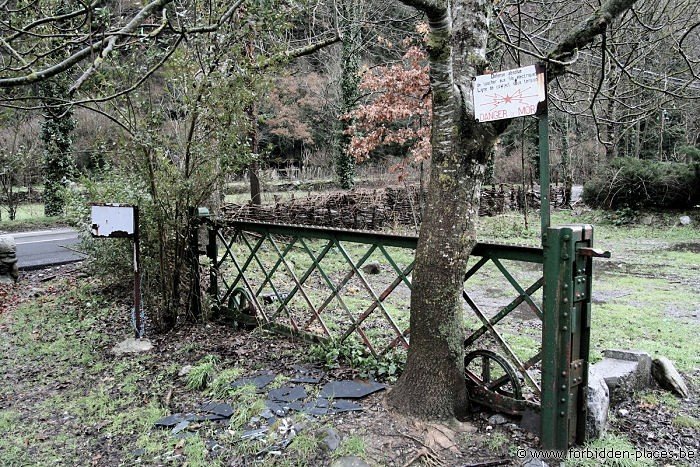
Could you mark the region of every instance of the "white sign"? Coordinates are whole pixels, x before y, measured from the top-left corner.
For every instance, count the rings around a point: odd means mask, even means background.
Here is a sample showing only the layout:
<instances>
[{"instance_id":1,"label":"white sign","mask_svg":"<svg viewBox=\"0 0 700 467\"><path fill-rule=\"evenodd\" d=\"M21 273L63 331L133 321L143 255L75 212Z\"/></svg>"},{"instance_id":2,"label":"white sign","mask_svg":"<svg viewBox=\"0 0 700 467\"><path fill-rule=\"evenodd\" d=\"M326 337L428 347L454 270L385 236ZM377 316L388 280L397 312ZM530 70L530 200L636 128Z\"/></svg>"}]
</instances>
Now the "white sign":
<instances>
[{"instance_id":1,"label":"white sign","mask_svg":"<svg viewBox=\"0 0 700 467\"><path fill-rule=\"evenodd\" d=\"M134 210L134 205L112 204L97 204L91 206L91 232L94 237L133 237L135 233Z\"/></svg>"},{"instance_id":2,"label":"white sign","mask_svg":"<svg viewBox=\"0 0 700 467\"><path fill-rule=\"evenodd\" d=\"M535 65L524 67L486 75L477 76L474 80L473 95L474 109L476 120L483 122L506 119L536 114L538 103L545 101L546 97L545 88L545 76L543 70L538 71Z\"/></svg>"}]
</instances>

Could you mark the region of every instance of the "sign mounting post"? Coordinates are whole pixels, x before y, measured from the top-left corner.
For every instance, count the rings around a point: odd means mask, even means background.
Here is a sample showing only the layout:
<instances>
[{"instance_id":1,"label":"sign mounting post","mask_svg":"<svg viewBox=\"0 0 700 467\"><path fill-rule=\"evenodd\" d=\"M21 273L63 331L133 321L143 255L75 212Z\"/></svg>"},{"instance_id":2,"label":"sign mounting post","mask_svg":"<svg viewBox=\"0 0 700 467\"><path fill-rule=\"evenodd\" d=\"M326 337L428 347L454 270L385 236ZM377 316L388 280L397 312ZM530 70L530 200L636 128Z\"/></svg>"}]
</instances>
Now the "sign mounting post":
<instances>
[{"instance_id":1,"label":"sign mounting post","mask_svg":"<svg viewBox=\"0 0 700 467\"><path fill-rule=\"evenodd\" d=\"M134 299L133 320L136 339L144 338L144 323L143 310L141 302L141 284L140 253L138 219L138 206L114 203L103 203L91 205L91 233L93 237L112 238L129 238L133 240L134 289Z\"/></svg>"},{"instance_id":2,"label":"sign mounting post","mask_svg":"<svg viewBox=\"0 0 700 467\"><path fill-rule=\"evenodd\" d=\"M485 122L508 119L532 115L539 115L539 154L540 158L541 224L542 241L544 245L546 232L550 224L549 187L550 180L549 173L549 157L548 134L547 99L545 68L542 64L528 66L495 73L476 76L473 81L473 100L475 117L478 122Z\"/></svg>"}]
</instances>

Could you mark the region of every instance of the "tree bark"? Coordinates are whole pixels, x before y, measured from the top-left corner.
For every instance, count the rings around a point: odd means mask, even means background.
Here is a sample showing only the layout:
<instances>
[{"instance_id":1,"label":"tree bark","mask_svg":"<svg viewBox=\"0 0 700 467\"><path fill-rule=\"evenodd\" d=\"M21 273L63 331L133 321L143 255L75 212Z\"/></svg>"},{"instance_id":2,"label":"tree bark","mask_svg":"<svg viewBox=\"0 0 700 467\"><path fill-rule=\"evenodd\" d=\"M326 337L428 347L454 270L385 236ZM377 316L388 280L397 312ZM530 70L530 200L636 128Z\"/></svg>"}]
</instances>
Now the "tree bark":
<instances>
[{"instance_id":1,"label":"tree bark","mask_svg":"<svg viewBox=\"0 0 700 467\"><path fill-rule=\"evenodd\" d=\"M427 15L430 29L427 45L433 101L431 176L416 255L411 302L411 340L406 367L394 388L387 396L387 404L400 413L425 419L449 420L462 415L468 404L464 377L464 333L463 306L461 296L468 258L476 241L476 228L481 188L487 163L497 137L506 129L509 120L487 124L475 122L472 100L472 78L482 73L486 67L486 49L492 1L487 0L400 0L406 4L419 9ZM635 0L608 0L591 19L562 40L571 47L583 47L617 15L633 4ZM558 59L569 57L572 51L568 46L556 46L551 55ZM560 65L551 74L564 72Z\"/></svg>"},{"instance_id":2,"label":"tree bark","mask_svg":"<svg viewBox=\"0 0 700 467\"><path fill-rule=\"evenodd\" d=\"M389 405L402 413L430 419L449 419L463 415L468 407L463 365L464 349L463 308L461 296L468 257L476 241L476 224L481 186L485 173L486 163L496 136L491 125L478 125L471 110L471 77L484 70L490 1L461 1L453 5L452 9L435 7L427 12L430 26L428 45L433 102L431 173L427 199L418 243L411 298L411 341L406 368L388 398Z\"/></svg>"}]
</instances>

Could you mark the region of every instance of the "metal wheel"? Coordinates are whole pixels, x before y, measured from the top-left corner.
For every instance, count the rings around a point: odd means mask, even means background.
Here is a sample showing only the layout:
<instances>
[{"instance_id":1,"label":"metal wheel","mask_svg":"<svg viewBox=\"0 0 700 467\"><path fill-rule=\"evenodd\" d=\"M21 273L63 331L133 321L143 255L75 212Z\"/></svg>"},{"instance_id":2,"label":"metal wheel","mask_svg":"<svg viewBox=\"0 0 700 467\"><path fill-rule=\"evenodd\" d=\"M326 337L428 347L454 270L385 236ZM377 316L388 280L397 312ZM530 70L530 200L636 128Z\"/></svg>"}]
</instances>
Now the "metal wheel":
<instances>
[{"instance_id":1,"label":"metal wheel","mask_svg":"<svg viewBox=\"0 0 700 467\"><path fill-rule=\"evenodd\" d=\"M235 321L247 326L254 326L257 324L255 307L251 298L247 290L243 288L237 288L232 291L228 301L228 311Z\"/></svg>"},{"instance_id":2,"label":"metal wheel","mask_svg":"<svg viewBox=\"0 0 700 467\"><path fill-rule=\"evenodd\" d=\"M464 361L465 371L465 381L469 394L470 400L510 414L517 414L522 413L523 405L522 387L517 372L505 358L490 350L480 349L467 354Z\"/></svg>"}]
</instances>

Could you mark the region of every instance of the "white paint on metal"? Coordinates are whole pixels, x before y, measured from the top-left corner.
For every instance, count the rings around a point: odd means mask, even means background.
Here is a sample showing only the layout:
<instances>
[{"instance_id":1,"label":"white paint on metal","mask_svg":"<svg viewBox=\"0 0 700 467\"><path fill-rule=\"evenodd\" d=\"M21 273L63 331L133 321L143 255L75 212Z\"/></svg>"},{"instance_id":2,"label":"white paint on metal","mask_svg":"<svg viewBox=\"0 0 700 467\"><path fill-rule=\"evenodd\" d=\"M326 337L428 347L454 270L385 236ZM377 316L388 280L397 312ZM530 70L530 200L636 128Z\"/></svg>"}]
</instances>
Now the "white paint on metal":
<instances>
[{"instance_id":1,"label":"white paint on metal","mask_svg":"<svg viewBox=\"0 0 700 467\"><path fill-rule=\"evenodd\" d=\"M130 205L114 204L91 205L91 232L93 236L100 237L118 236L129 237L134 236L135 232L134 219L134 207Z\"/></svg>"},{"instance_id":2,"label":"white paint on metal","mask_svg":"<svg viewBox=\"0 0 700 467\"><path fill-rule=\"evenodd\" d=\"M473 81L473 100L476 120L483 122L506 119L530 115L534 115L537 111L538 103L545 101L546 97L545 86L545 76L542 70L539 74L536 65L531 65L524 67L491 74L477 76Z\"/></svg>"}]
</instances>

